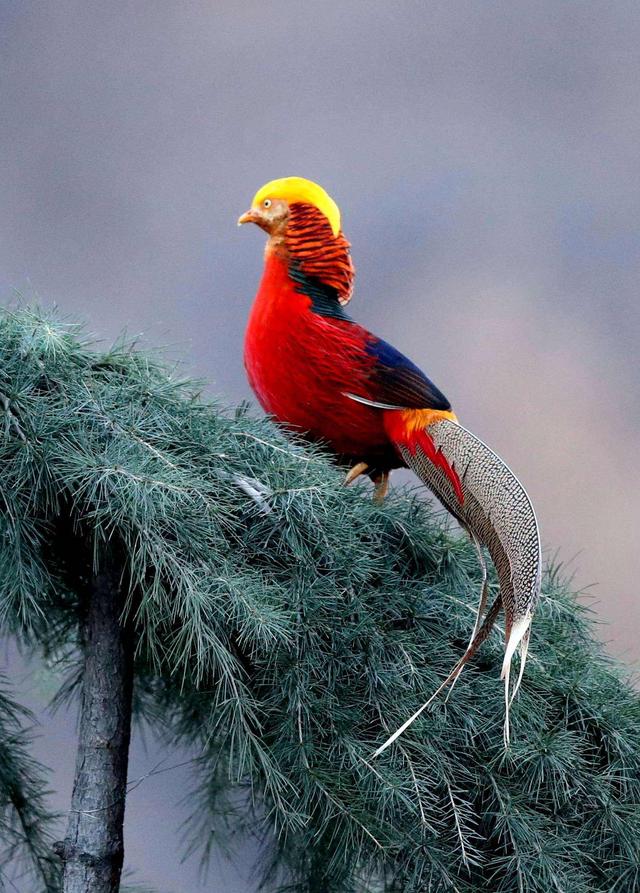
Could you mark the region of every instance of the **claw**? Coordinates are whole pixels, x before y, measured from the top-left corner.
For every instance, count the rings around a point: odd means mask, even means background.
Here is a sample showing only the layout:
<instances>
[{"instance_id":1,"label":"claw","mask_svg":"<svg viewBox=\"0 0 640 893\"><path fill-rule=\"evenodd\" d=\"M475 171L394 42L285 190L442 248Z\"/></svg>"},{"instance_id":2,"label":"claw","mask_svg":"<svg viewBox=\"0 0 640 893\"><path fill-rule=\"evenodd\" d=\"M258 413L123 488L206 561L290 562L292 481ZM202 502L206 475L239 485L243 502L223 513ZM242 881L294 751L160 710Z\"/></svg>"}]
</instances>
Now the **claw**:
<instances>
[{"instance_id":1,"label":"claw","mask_svg":"<svg viewBox=\"0 0 640 893\"><path fill-rule=\"evenodd\" d=\"M356 464L347 474L344 481L344 487L349 485L360 476L366 472L369 466L366 462L363 461Z\"/></svg>"}]
</instances>

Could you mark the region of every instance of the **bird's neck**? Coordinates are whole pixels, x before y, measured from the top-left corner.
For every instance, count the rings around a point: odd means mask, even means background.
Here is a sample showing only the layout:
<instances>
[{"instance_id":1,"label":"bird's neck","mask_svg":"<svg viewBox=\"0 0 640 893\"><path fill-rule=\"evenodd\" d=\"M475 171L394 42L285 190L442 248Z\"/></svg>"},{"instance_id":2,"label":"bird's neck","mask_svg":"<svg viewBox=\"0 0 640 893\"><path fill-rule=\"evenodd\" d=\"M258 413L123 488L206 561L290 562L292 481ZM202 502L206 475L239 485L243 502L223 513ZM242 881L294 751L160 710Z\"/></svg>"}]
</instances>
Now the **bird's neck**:
<instances>
[{"instance_id":1,"label":"bird's neck","mask_svg":"<svg viewBox=\"0 0 640 893\"><path fill-rule=\"evenodd\" d=\"M250 323L256 324L257 322L267 330L272 327L277 319L292 318L307 312L310 304L309 297L298 289L295 281L290 274L290 261L280 250L267 250L265 254L265 260L263 272L250 317Z\"/></svg>"},{"instance_id":2,"label":"bird's neck","mask_svg":"<svg viewBox=\"0 0 640 893\"><path fill-rule=\"evenodd\" d=\"M352 294L355 272L350 253L350 245L342 233L334 234L326 217L312 205L300 203L291 203L285 231L272 236L267 244L265 256L266 265L265 272L266 276L270 260L275 257L285 260L291 276L298 288L322 303L335 303L340 307L348 302Z\"/></svg>"},{"instance_id":3,"label":"bird's neck","mask_svg":"<svg viewBox=\"0 0 640 893\"><path fill-rule=\"evenodd\" d=\"M313 322L321 317L351 321L338 299L335 290L318 279L304 274L298 265L280 252L267 251L265 258L263 273L250 316L249 328L255 330L260 329L266 332L273 332L283 326L290 332L298 331L301 326L306 327L313 326Z\"/></svg>"}]
</instances>

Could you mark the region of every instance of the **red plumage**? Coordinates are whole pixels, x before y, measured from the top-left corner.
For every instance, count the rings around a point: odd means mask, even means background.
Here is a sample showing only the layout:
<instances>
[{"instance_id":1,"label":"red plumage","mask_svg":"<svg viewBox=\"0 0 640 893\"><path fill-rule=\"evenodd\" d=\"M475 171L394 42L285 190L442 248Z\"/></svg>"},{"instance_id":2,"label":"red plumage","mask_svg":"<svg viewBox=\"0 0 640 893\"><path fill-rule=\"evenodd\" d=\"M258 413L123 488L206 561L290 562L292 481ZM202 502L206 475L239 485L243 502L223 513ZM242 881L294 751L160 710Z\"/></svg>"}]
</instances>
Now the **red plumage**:
<instances>
[{"instance_id":1,"label":"red plumage","mask_svg":"<svg viewBox=\"0 0 640 893\"><path fill-rule=\"evenodd\" d=\"M311 300L290 277L287 260L272 254L267 257L263 276L249 320L245 342L245 364L250 384L264 409L289 427L315 440L326 442L338 455L361 459L389 452L389 443L381 411L350 399L345 393L355 392L374 400L368 385L368 370L375 362L365 352L367 332L360 326L340 320L321 316L311 311Z\"/></svg>"}]
</instances>

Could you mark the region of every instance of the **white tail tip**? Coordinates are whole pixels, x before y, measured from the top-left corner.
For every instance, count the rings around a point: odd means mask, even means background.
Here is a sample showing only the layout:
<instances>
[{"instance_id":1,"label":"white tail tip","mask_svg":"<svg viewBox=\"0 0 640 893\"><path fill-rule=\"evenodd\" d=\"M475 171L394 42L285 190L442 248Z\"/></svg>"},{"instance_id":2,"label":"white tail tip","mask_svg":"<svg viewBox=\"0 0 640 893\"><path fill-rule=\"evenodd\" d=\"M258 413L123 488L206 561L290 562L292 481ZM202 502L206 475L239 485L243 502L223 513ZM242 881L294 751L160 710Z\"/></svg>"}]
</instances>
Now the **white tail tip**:
<instances>
[{"instance_id":1,"label":"white tail tip","mask_svg":"<svg viewBox=\"0 0 640 893\"><path fill-rule=\"evenodd\" d=\"M521 683L528 650L530 628L532 616L528 615L513 624L507 644L500 678L504 680L505 688L505 719L503 732L505 748L508 748L510 739L510 707ZM520 663L518 677L512 693L510 693L510 675L511 663L518 646L521 646Z\"/></svg>"},{"instance_id":2,"label":"white tail tip","mask_svg":"<svg viewBox=\"0 0 640 893\"><path fill-rule=\"evenodd\" d=\"M515 622L511 629L505 652L501 674L501 679L504 679L507 675L508 670L515 652L518 646L530 627L532 616L530 614Z\"/></svg>"}]
</instances>

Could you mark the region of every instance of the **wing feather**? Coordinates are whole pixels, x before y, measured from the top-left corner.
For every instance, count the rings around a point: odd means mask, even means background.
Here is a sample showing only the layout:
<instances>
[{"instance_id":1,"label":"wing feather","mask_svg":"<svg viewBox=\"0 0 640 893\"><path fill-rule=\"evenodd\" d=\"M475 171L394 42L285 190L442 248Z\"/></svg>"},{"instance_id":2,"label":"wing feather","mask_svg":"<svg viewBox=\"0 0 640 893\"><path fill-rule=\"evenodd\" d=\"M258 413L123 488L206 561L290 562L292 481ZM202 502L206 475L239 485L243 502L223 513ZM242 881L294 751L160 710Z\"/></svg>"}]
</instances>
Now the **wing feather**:
<instances>
[{"instance_id":1,"label":"wing feather","mask_svg":"<svg viewBox=\"0 0 640 893\"><path fill-rule=\"evenodd\" d=\"M436 386L414 363L388 343L372 336L366 346L366 351L373 361L369 372L370 392L367 396L379 403L401 408L414 409L428 409L449 411L451 406L447 398Z\"/></svg>"}]
</instances>

